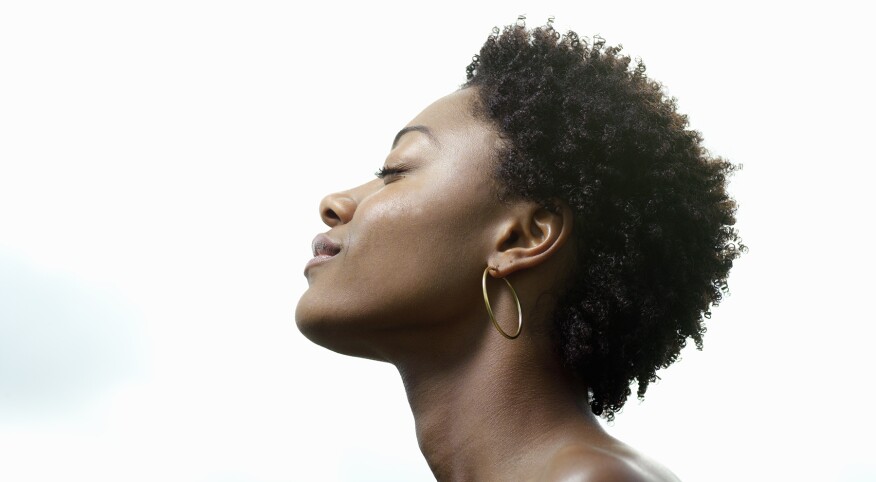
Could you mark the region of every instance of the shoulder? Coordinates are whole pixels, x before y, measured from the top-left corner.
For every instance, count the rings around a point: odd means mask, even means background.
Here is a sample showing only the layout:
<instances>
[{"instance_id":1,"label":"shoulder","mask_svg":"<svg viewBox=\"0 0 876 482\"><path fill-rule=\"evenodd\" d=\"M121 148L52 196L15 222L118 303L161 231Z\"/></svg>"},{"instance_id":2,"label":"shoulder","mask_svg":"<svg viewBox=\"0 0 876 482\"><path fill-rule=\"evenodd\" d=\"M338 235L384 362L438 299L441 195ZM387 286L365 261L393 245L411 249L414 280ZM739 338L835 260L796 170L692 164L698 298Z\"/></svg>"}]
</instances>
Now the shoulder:
<instances>
[{"instance_id":1,"label":"shoulder","mask_svg":"<svg viewBox=\"0 0 876 482\"><path fill-rule=\"evenodd\" d=\"M678 478L665 468L629 450L609 450L579 445L563 447L550 459L545 476L542 480L546 482L678 482Z\"/></svg>"}]
</instances>

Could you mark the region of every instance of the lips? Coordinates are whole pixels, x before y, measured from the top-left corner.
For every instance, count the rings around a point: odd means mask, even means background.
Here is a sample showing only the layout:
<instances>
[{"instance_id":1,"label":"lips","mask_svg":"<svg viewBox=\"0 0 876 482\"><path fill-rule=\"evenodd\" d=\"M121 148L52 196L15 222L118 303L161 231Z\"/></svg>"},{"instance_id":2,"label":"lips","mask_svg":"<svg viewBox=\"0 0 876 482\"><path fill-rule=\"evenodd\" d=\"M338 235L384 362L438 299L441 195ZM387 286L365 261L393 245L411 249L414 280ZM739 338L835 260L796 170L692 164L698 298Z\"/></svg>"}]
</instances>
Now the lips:
<instances>
[{"instance_id":1,"label":"lips","mask_svg":"<svg viewBox=\"0 0 876 482\"><path fill-rule=\"evenodd\" d=\"M324 234L319 234L313 239L312 246L313 258L308 261L305 267L305 276L309 270L312 267L325 262L329 260L341 251L340 245L332 240Z\"/></svg>"},{"instance_id":2,"label":"lips","mask_svg":"<svg viewBox=\"0 0 876 482\"><path fill-rule=\"evenodd\" d=\"M324 234L319 234L313 239L312 246L313 256L333 256L340 252L340 246L329 238Z\"/></svg>"}]
</instances>

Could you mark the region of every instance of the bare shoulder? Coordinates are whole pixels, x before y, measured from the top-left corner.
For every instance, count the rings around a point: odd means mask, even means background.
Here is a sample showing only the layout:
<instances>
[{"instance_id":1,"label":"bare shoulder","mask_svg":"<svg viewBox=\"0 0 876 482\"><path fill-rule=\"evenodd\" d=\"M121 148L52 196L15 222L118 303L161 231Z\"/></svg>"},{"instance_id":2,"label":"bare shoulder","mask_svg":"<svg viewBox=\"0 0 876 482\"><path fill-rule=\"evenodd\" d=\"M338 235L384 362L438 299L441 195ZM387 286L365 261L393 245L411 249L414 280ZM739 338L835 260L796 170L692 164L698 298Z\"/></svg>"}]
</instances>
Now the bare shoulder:
<instances>
[{"instance_id":1,"label":"bare shoulder","mask_svg":"<svg viewBox=\"0 0 876 482\"><path fill-rule=\"evenodd\" d=\"M583 445L571 445L562 448L551 458L541 480L545 482L679 482L678 478L667 469L624 446L601 448Z\"/></svg>"}]
</instances>

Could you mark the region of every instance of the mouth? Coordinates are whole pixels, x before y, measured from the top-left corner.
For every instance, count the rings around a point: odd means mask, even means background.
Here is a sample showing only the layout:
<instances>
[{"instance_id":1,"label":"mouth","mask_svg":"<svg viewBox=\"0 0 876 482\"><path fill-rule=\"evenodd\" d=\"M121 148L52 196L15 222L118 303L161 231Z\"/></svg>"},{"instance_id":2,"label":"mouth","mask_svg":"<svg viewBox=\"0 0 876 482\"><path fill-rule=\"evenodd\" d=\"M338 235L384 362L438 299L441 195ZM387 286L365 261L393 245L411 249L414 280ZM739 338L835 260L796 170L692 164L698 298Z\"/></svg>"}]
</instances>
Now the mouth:
<instances>
[{"instance_id":1,"label":"mouth","mask_svg":"<svg viewBox=\"0 0 876 482\"><path fill-rule=\"evenodd\" d=\"M329 260L338 254L341 250L340 245L332 240L324 234L319 234L314 239L312 243L312 248L313 258L308 261L305 267L305 276L311 267L321 264Z\"/></svg>"}]
</instances>

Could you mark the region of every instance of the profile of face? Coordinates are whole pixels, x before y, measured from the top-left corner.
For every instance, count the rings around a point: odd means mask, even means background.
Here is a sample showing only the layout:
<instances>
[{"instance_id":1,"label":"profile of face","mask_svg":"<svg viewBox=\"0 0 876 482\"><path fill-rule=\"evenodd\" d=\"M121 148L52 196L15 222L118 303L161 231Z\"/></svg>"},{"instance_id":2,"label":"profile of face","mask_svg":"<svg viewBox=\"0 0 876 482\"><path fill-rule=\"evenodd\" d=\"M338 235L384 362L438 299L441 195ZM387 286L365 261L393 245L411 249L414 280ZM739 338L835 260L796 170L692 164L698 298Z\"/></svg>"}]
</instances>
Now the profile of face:
<instances>
[{"instance_id":1,"label":"profile of face","mask_svg":"<svg viewBox=\"0 0 876 482\"><path fill-rule=\"evenodd\" d=\"M330 230L314 239L314 257L304 270L309 286L297 305L296 320L300 331L314 342L341 353L389 361L405 352L441 346L451 349L461 339L478 339L465 331L488 330L480 288L481 276L498 244L509 239L507 219L499 214L509 206L498 199L493 174L496 150L501 140L492 126L474 115L476 93L469 89L454 92L430 105L400 131L383 167L385 175L348 190L326 196L319 205L320 215Z\"/></svg>"}]
</instances>

